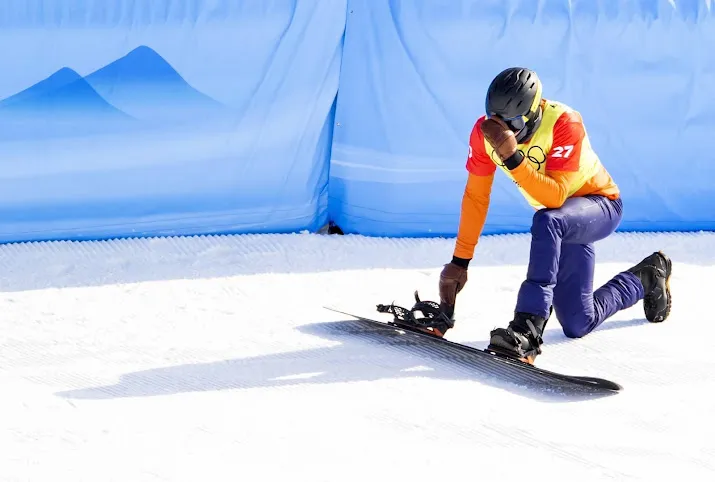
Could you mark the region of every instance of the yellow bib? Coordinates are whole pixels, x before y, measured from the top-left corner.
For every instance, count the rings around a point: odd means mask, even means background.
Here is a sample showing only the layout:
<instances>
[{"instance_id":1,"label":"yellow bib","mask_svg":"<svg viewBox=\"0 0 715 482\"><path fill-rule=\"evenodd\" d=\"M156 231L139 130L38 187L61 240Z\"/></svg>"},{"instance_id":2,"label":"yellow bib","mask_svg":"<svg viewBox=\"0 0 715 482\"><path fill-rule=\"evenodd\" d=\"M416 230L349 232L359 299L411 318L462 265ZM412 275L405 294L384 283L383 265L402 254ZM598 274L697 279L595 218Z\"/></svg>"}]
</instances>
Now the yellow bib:
<instances>
[{"instance_id":1,"label":"yellow bib","mask_svg":"<svg viewBox=\"0 0 715 482\"><path fill-rule=\"evenodd\" d=\"M574 146L553 146L553 131L555 123L564 112L574 112L568 105L554 101L547 101L544 106L541 124L530 140L526 143L518 145L518 150L522 152L526 161L530 162L533 168L542 174L546 176L546 156L554 149L552 156L569 157ZM601 165L600 160L592 148L586 132L582 142L577 179L570 187L568 194L569 197L575 193L597 172ZM484 139L485 151L490 154L491 159L517 186L521 193L531 206L538 210L544 207L525 191L514 179L510 172L504 165L491 145Z\"/></svg>"}]
</instances>

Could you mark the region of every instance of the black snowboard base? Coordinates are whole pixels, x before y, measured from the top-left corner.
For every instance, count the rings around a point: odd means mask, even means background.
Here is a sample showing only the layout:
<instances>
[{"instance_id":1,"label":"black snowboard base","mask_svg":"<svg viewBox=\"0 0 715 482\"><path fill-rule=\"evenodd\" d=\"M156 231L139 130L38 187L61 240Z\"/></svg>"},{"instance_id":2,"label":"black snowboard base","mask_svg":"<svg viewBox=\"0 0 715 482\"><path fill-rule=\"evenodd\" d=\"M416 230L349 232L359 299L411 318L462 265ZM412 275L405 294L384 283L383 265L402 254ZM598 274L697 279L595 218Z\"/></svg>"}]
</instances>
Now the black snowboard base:
<instances>
[{"instance_id":1,"label":"black snowboard base","mask_svg":"<svg viewBox=\"0 0 715 482\"><path fill-rule=\"evenodd\" d=\"M561 391L597 393L616 393L622 390L622 386L608 379L586 376L568 375L543 369L509 356L461 344L426 333L418 328L394 321L380 321L340 310L336 308L325 306L328 310L349 316L368 325L365 330L381 332L387 335L394 335L402 338L398 343L402 345L409 341L412 345L418 345L422 348L436 349L442 354L455 361L466 362L471 366L485 373L507 381ZM403 340L406 336L410 340Z\"/></svg>"}]
</instances>

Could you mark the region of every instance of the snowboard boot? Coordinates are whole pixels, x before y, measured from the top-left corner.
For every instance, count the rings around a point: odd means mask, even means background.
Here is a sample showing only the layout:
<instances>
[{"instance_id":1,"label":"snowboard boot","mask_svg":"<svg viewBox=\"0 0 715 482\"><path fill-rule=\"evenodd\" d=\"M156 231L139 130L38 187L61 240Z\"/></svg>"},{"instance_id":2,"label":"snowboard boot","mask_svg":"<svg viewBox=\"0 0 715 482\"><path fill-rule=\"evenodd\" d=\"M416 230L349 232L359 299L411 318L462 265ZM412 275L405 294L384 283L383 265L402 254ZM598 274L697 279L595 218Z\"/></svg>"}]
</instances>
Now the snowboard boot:
<instances>
[{"instance_id":1,"label":"snowboard boot","mask_svg":"<svg viewBox=\"0 0 715 482\"><path fill-rule=\"evenodd\" d=\"M669 316L671 308L671 297L669 284L672 268L672 261L662 252L658 251L645 258L639 263L627 270L637 276L640 280L644 289L643 307L646 319L650 322L662 322Z\"/></svg>"},{"instance_id":2,"label":"snowboard boot","mask_svg":"<svg viewBox=\"0 0 715 482\"><path fill-rule=\"evenodd\" d=\"M522 361L533 365L537 355L541 354L542 336L543 331L548 320L542 317L523 313L515 313L515 317L509 324L507 328L497 328L490 332L491 338L487 350L500 354L516 358Z\"/></svg>"}]
</instances>

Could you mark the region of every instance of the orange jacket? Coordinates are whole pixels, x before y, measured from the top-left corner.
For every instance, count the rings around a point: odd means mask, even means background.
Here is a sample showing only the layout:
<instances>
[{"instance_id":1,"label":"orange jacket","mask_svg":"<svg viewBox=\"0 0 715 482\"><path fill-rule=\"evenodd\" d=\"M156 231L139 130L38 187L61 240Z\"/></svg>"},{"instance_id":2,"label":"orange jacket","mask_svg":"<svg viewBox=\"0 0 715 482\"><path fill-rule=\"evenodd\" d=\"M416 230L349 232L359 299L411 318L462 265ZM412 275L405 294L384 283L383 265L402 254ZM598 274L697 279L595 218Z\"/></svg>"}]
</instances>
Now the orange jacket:
<instances>
[{"instance_id":1,"label":"orange jacket","mask_svg":"<svg viewBox=\"0 0 715 482\"><path fill-rule=\"evenodd\" d=\"M567 198L595 194L615 199L620 195L618 188L592 148L580 114L564 104L558 102L542 100L543 113L541 124L529 142L518 146L526 160L511 172L504 166L482 134L480 127L486 116L480 117L475 124L470 137L469 152L467 163L468 177L461 206L461 214L454 256L471 260L485 223L495 172L498 166L512 180L525 198L535 209L559 208Z\"/></svg>"}]
</instances>

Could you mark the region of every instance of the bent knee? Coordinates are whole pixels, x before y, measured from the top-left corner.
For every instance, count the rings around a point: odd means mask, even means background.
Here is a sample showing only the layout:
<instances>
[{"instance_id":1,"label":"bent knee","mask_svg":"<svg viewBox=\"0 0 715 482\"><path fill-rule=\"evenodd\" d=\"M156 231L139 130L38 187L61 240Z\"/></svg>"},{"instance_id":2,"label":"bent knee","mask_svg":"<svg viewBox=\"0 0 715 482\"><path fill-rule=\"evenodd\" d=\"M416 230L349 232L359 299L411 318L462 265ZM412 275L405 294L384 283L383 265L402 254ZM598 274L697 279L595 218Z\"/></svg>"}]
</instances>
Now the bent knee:
<instances>
[{"instance_id":1,"label":"bent knee","mask_svg":"<svg viewBox=\"0 0 715 482\"><path fill-rule=\"evenodd\" d=\"M591 321L585 317L576 317L564 320L561 322L564 335L569 338L581 338L592 331L592 325Z\"/></svg>"},{"instance_id":2,"label":"bent knee","mask_svg":"<svg viewBox=\"0 0 715 482\"><path fill-rule=\"evenodd\" d=\"M531 233L537 236L543 234L561 232L561 227L563 215L560 211L553 209L541 209L535 213L532 220Z\"/></svg>"}]
</instances>

